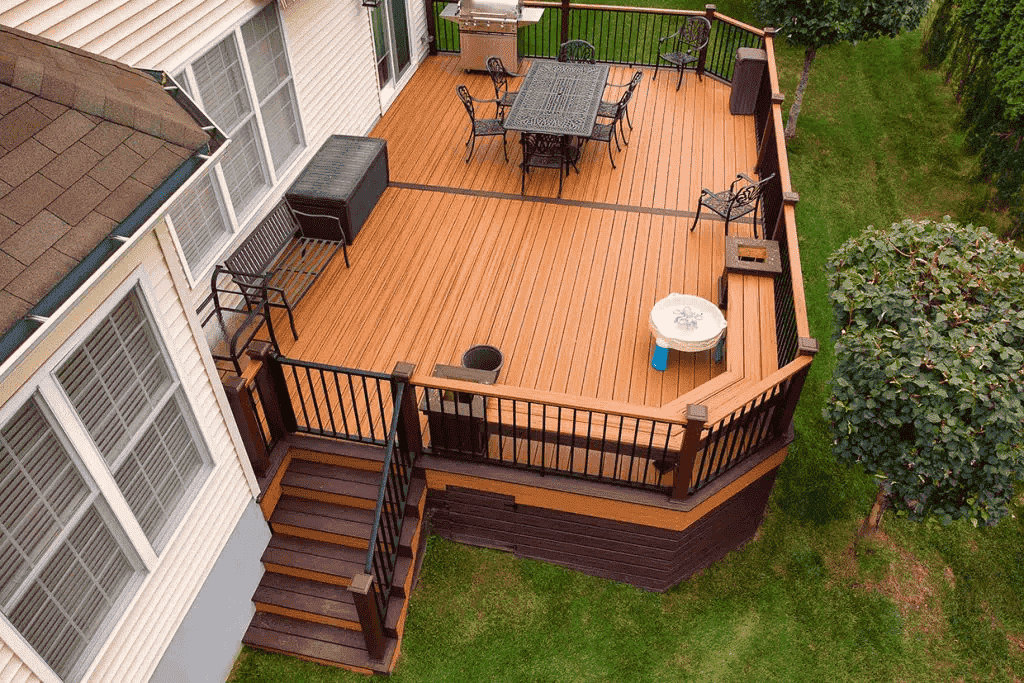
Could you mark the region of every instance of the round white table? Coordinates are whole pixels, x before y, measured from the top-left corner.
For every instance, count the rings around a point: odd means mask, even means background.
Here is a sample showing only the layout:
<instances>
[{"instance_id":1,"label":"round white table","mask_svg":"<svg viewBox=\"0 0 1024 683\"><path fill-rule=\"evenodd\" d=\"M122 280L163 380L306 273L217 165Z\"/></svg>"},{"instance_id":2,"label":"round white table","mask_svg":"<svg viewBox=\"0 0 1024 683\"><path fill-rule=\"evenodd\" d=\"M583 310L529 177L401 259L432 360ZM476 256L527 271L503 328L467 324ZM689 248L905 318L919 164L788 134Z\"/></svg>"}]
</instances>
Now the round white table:
<instances>
[{"instance_id":1,"label":"round white table","mask_svg":"<svg viewBox=\"0 0 1024 683\"><path fill-rule=\"evenodd\" d=\"M697 296L672 293L656 303L650 312L649 323L656 342L651 364L654 369L661 371L666 370L669 349L691 352L697 352L715 348L724 337L727 323L720 309L712 302Z\"/></svg>"}]
</instances>

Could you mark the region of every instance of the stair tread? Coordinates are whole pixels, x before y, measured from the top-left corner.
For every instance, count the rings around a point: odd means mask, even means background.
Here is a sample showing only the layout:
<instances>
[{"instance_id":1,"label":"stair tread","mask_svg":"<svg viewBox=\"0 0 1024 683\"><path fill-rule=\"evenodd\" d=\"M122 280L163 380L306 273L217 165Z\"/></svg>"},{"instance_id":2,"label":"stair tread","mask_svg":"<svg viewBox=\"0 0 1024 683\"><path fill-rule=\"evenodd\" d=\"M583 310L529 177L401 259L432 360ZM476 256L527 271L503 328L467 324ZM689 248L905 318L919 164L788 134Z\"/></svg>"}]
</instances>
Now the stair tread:
<instances>
[{"instance_id":1,"label":"stair tread","mask_svg":"<svg viewBox=\"0 0 1024 683\"><path fill-rule=\"evenodd\" d=\"M363 571L366 554L365 550L359 549L297 537L274 534L260 560L266 564L272 564L318 572L335 576L349 578Z\"/></svg>"},{"instance_id":2,"label":"stair tread","mask_svg":"<svg viewBox=\"0 0 1024 683\"><path fill-rule=\"evenodd\" d=\"M261 603L340 620L358 623L359 618L350 592L344 588L307 579L268 572L252 596L253 602Z\"/></svg>"},{"instance_id":3,"label":"stair tread","mask_svg":"<svg viewBox=\"0 0 1024 683\"><path fill-rule=\"evenodd\" d=\"M256 613L243 639L246 645L295 654L342 665L353 666L380 672L386 671L385 662L389 661L395 650L396 642L389 638L383 661L371 659L367 651L361 633L303 621L268 613Z\"/></svg>"},{"instance_id":4,"label":"stair tread","mask_svg":"<svg viewBox=\"0 0 1024 683\"><path fill-rule=\"evenodd\" d=\"M369 524L372 523L373 511L339 504L319 501L288 495L282 495L274 510L283 510L318 515L326 518L358 522Z\"/></svg>"},{"instance_id":5,"label":"stair tread","mask_svg":"<svg viewBox=\"0 0 1024 683\"><path fill-rule=\"evenodd\" d=\"M345 467L333 464L302 460L293 460L288 471L334 480L378 486L381 478L380 472L368 471Z\"/></svg>"},{"instance_id":6,"label":"stair tread","mask_svg":"<svg viewBox=\"0 0 1024 683\"><path fill-rule=\"evenodd\" d=\"M282 479L282 486L356 498L360 498L371 501L376 499L379 489L379 474L374 473L378 481L372 484L364 482L333 478L328 478L317 475L295 470L291 465Z\"/></svg>"},{"instance_id":7,"label":"stair tread","mask_svg":"<svg viewBox=\"0 0 1024 683\"><path fill-rule=\"evenodd\" d=\"M372 525L373 511L284 496L275 508L270 520L272 525L288 525L304 529L364 539L368 538Z\"/></svg>"}]
</instances>

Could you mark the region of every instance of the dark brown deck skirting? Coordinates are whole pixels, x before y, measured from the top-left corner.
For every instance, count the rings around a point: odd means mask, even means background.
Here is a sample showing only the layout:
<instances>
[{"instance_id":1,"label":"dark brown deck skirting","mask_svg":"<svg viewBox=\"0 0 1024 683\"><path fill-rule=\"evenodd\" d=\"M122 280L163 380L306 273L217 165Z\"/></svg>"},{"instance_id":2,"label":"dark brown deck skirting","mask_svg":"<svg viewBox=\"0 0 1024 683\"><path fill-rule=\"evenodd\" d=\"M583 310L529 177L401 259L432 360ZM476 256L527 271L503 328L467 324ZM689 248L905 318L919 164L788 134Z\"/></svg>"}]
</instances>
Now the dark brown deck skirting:
<instances>
[{"instance_id":1,"label":"dark brown deck skirting","mask_svg":"<svg viewBox=\"0 0 1024 683\"><path fill-rule=\"evenodd\" d=\"M664 591L743 545L753 537L761 523L777 471L777 467L681 532L516 504L513 496L456 487L428 491L427 506L433 532L450 540L513 552L516 556L550 562L592 575L625 582L653 591Z\"/></svg>"},{"instance_id":2,"label":"dark brown deck skirting","mask_svg":"<svg viewBox=\"0 0 1024 683\"><path fill-rule=\"evenodd\" d=\"M498 192L404 182L392 181L388 186L398 188L470 196L522 201L574 207L684 218L694 218L697 212L679 210L595 202ZM702 216L708 220L717 220L724 223L724 219L712 213L702 211ZM733 223L753 223L753 218L744 217L730 220Z\"/></svg>"}]
</instances>

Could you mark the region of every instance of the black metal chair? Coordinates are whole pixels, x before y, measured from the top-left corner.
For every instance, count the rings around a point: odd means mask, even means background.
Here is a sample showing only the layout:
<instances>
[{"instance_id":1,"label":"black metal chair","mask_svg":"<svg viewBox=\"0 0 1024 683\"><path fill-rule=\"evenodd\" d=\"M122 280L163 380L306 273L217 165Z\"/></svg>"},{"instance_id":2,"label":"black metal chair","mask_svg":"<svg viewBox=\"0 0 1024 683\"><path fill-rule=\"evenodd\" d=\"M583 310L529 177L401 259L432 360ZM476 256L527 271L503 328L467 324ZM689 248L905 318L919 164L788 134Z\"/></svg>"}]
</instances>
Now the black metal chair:
<instances>
[{"instance_id":1,"label":"black metal chair","mask_svg":"<svg viewBox=\"0 0 1024 683\"><path fill-rule=\"evenodd\" d=\"M503 117L494 119L476 119L474 103L494 103L498 106L499 100L481 99L473 98L465 85L457 85L457 92L465 107L471 121L470 137L465 144L469 148L465 160L468 164L474 150L476 137L496 136L500 135L503 140L503 148L505 160L508 161L506 136L506 131L503 124Z\"/></svg>"},{"instance_id":2,"label":"black metal chair","mask_svg":"<svg viewBox=\"0 0 1024 683\"><path fill-rule=\"evenodd\" d=\"M579 148L566 139L568 136L537 133L523 133L521 137L522 155L521 167L522 171L521 193L525 195L525 186L526 176L532 168L550 168L559 170L559 184L558 197L562 196L563 176L568 174L569 164L575 165L579 155Z\"/></svg>"},{"instance_id":3,"label":"black metal chair","mask_svg":"<svg viewBox=\"0 0 1024 683\"><path fill-rule=\"evenodd\" d=\"M701 191L696 216L691 231L695 228L700 218L702 208L706 207L725 219L725 234L728 235L728 228L729 222L753 212L753 227L754 237L757 238L757 208L766 185L776 174L772 174L758 181L754 180L744 173L739 173L727 191L717 193L705 188Z\"/></svg>"},{"instance_id":4,"label":"black metal chair","mask_svg":"<svg viewBox=\"0 0 1024 683\"><path fill-rule=\"evenodd\" d=\"M617 116L619 101L608 101L602 100L599 106L597 116L605 118L614 118ZM636 71L628 83L618 84L608 83L608 87L626 87L630 99L644 76L641 71ZM623 117L619 117L619 131L625 144L629 144L622 125ZM633 128L631 121L629 117L629 111L627 106L624 117L631 131Z\"/></svg>"},{"instance_id":5,"label":"black metal chair","mask_svg":"<svg viewBox=\"0 0 1024 683\"><path fill-rule=\"evenodd\" d=\"M585 63L595 64L596 59L596 49L592 44L584 40L571 40L564 43L560 46L558 57L558 62Z\"/></svg>"},{"instance_id":6,"label":"black metal chair","mask_svg":"<svg viewBox=\"0 0 1024 683\"><path fill-rule=\"evenodd\" d=\"M676 32L669 36L659 39L659 53L654 78L656 79L660 64L664 61L679 71L679 79L676 90L680 88L684 71L691 64L698 63L700 53L706 46L709 41L711 29L710 21L706 17L695 16L687 18ZM702 69L697 68L698 79L702 80Z\"/></svg>"},{"instance_id":7,"label":"black metal chair","mask_svg":"<svg viewBox=\"0 0 1024 683\"><path fill-rule=\"evenodd\" d=\"M616 149L621 151L616 130L617 125L621 128L621 122L624 116L633 91L630 89L626 89L616 104L616 110L610 124L599 123L595 123L591 135L587 140L593 140L603 142L607 142L609 156L613 169L616 167L612 153L611 145L613 138L615 139ZM624 140L625 144L629 143Z\"/></svg>"},{"instance_id":8,"label":"black metal chair","mask_svg":"<svg viewBox=\"0 0 1024 683\"><path fill-rule=\"evenodd\" d=\"M500 58L492 55L486 61L487 69L495 89L495 97L498 101L496 108L496 113L499 119L504 119L505 110L511 108L514 103L518 92L509 90L509 82L511 78L519 78L521 74L508 71L504 66Z\"/></svg>"}]
</instances>

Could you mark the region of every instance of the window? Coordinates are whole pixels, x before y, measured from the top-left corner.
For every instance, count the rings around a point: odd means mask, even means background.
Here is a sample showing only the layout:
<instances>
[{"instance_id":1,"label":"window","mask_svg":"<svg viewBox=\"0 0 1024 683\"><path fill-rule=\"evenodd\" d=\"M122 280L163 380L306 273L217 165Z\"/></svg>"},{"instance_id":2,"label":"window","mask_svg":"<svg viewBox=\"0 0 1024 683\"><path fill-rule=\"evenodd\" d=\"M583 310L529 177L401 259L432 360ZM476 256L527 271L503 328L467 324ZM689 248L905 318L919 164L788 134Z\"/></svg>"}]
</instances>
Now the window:
<instances>
[{"instance_id":1,"label":"window","mask_svg":"<svg viewBox=\"0 0 1024 683\"><path fill-rule=\"evenodd\" d=\"M51 374L42 371L28 398L0 426L0 610L61 679L78 679L89 663L94 649L147 569L144 558L159 556L212 465L179 383L158 342L156 329L147 315L139 292L132 289L64 359L58 361ZM51 415L77 415L57 422ZM103 495L101 489L119 494Z\"/></svg>"},{"instance_id":2,"label":"window","mask_svg":"<svg viewBox=\"0 0 1024 683\"><path fill-rule=\"evenodd\" d=\"M304 146L293 81L288 62L284 38L275 4L271 3L203 54L186 65L175 78L231 140L214 168L198 179L171 207L169 213L190 270L196 278L210 265L230 236L249 219L261 200L299 154Z\"/></svg>"}]
</instances>

